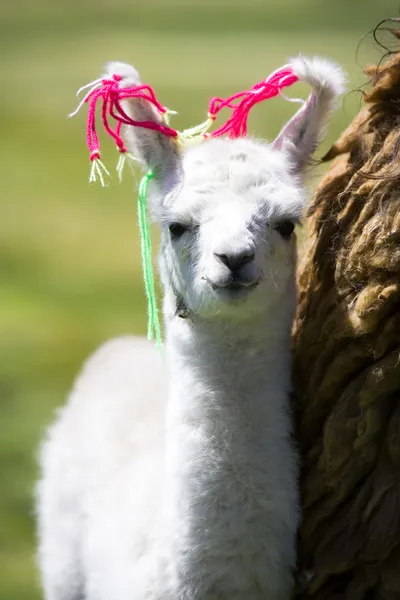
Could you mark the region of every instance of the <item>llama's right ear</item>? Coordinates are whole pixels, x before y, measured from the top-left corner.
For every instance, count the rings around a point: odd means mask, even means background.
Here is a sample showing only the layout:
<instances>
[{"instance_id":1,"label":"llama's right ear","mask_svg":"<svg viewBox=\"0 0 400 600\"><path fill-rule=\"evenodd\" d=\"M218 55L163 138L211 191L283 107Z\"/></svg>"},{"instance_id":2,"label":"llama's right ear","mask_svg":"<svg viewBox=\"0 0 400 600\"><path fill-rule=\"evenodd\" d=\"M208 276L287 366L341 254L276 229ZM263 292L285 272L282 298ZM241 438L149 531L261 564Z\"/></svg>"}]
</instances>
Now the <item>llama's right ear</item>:
<instances>
[{"instance_id":1,"label":"llama's right ear","mask_svg":"<svg viewBox=\"0 0 400 600\"><path fill-rule=\"evenodd\" d=\"M329 115L335 107L336 98L344 91L345 77L343 72L339 66L329 61L318 58L307 59L300 57L294 59L289 63L294 73L299 77L299 81L305 82L311 86L312 92L304 104L289 122L283 128L273 143L274 148L281 150L289 154L295 171L302 173L309 163L313 153L322 140Z\"/></svg>"},{"instance_id":2,"label":"llama's right ear","mask_svg":"<svg viewBox=\"0 0 400 600\"><path fill-rule=\"evenodd\" d=\"M138 126L125 126L122 130L124 140L129 151L143 163L145 170L152 170L154 174L154 180L163 196L168 193L178 179L180 170L180 152L176 139L155 130ZM153 122L161 125L165 125L159 112L149 101L136 98L129 98L121 101L121 105L124 111L135 121ZM119 84L119 88L141 85L139 74L133 67L127 64L118 62L112 62L107 65L107 76L117 74L122 78Z\"/></svg>"}]
</instances>

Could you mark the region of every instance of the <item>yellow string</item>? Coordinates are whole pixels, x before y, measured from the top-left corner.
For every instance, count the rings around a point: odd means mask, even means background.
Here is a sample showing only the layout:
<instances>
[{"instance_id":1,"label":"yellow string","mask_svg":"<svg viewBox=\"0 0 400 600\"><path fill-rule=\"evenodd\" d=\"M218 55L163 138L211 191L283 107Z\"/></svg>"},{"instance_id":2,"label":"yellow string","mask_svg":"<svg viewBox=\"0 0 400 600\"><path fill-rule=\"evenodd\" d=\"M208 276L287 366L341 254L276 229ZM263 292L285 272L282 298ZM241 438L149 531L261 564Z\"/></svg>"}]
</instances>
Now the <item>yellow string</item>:
<instances>
[{"instance_id":1,"label":"yellow string","mask_svg":"<svg viewBox=\"0 0 400 600\"><path fill-rule=\"evenodd\" d=\"M202 136L209 130L213 124L215 119L209 116L206 120L198 125L184 130L182 132L178 132L178 138L184 142L189 141L199 138L201 142Z\"/></svg>"}]
</instances>

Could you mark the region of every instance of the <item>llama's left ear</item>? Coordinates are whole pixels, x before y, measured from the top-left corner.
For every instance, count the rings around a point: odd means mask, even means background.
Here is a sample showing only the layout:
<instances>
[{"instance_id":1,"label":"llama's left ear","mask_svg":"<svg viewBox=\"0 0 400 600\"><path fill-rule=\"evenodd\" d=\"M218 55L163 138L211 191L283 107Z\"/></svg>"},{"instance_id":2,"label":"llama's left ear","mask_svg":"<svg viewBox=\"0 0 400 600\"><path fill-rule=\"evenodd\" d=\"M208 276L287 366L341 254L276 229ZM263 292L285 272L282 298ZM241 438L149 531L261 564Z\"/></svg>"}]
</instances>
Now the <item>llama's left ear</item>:
<instances>
[{"instance_id":1,"label":"llama's left ear","mask_svg":"<svg viewBox=\"0 0 400 600\"><path fill-rule=\"evenodd\" d=\"M123 136L129 151L142 162L145 169L152 171L154 180L162 196L166 195L174 185L179 177L181 160L180 151L176 139L163 133L159 129L143 126L129 126L123 127ZM121 105L128 116L135 121L151 125L161 126L165 125L161 114L151 102L137 97L129 97L121 100ZM108 64L106 76L110 77L116 73L120 78L119 88L123 89L132 86L142 86L138 72L134 67L124 63L114 62Z\"/></svg>"},{"instance_id":2,"label":"llama's left ear","mask_svg":"<svg viewBox=\"0 0 400 600\"><path fill-rule=\"evenodd\" d=\"M312 92L301 108L283 128L273 143L273 147L289 154L295 170L300 173L306 168L309 163L313 153L323 138L329 115L335 107L337 97L344 91L346 78L341 68L336 64L324 59L316 58L309 59L298 57L288 62L294 73L299 77L299 81L305 82L311 86Z\"/></svg>"}]
</instances>

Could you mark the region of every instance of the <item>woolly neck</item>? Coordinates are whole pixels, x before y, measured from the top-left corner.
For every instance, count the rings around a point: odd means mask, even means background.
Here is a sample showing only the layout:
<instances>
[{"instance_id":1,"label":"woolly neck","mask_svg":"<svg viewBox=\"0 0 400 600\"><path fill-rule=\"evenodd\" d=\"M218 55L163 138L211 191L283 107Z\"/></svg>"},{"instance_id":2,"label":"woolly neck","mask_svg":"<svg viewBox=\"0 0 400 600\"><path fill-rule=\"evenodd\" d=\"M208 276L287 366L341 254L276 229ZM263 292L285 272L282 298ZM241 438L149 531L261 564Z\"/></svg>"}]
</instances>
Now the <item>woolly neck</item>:
<instances>
[{"instance_id":1,"label":"woolly neck","mask_svg":"<svg viewBox=\"0 0 400 600\"><path fill-rule=\"evenodd\" d=\"M274 495L283 468L284 477L292 476L293 465L276 449L288 444L289 421L290 351L290 321L285 308L272 318L269 314L241 324L208 322L196 316L192 320L175 317L167 324L166 349L168 361L170 386L166 420L165 506L167 537L173 545L171 575L175 597L185 597L186 590L200 589L199 597L208 597L209 590L222 587L231 598L243 597L236 585L228 580L212 581L219 571L213 560L232 562L247 580L262 581L262 566L259 576L252 574L252 557L257 561L263 555L268 534L265 530L267 512L276 502ZM250 538L250 548L241 552Z\"/></svg>"}]
</instances>

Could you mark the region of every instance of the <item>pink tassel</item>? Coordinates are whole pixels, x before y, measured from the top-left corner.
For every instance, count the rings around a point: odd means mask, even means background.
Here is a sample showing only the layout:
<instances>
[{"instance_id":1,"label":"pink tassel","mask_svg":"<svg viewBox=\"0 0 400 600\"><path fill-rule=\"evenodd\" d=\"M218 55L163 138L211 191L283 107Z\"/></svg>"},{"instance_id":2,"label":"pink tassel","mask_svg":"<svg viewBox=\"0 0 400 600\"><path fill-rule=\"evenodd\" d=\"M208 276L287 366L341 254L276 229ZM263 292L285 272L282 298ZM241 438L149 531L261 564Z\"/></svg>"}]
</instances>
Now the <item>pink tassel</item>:
<instances>
[{"instance_id":1,"label":"pink tassel","mask_svg":"<svg viewBox=\"0 0 400 600\"><path fill-rule=\"evenodd\" d=\"M101 161L100 146L96 126L96 112L100 102L102 124L108 135L112 137L121 156L117 168L120 178L126 159L135 160L127 151L121 136L121 126L124 125L144 128L157 131L169 137L177 138L181 136L185 141L185 131L181 134L176 130L168 126L165 121L161 123L150 121L137 121L128 115L122 107L121 102L133 98L147 101L162 115L166 115L167 109L158 101L152 88L148 85L143 84L127 87L121 87L122 76L115 74L110 77L97 80L83 87L80 91L92 86L72 116L77 113L83 104L89 104L88 111L86 133L86 140L90 155L92 166L89 182L99 179L102 185L106 184L106 177L109 173ZM200 140L210 137L216 137L227 135L232 139L247 135L247 120L251 108L260 102L281 94L283 89L298 81L297 77L289 66L284 66L259 83L255 85L249 90L237 93L225 99L214 97L210 101L207 121L200 126L193 128L189 131L198 129L198 133L192 133L192 140ZM204 133L212 123L223 108L229 108L232 112L230 118L221 126L212 133Z\"/></svg>"},{"instance_id":2,"label":"pink tassel","mask_svg":"<svg viewBox=\"0 0 400 600\"><path fill-rule=\"evenodd\" d=\"M168 110L160 104L150 86L143 85L120 88L121 76L115 74L110 78L105 78L96 82L94 87L87 94L79 106L77 110L85 103L89 103L86 132L86 140L92 162L98 161L102 167L99 142L96 125L96 112L99 101L101 105L101 118L105 131L113 138L120 153L125 154L127 150L120 134L121 124L141 127L157 131L169 137L178 137L177 131L163 124L150 121L137 121L131 118L124 110L121 105L122 100L135 98L148 101L163 115ZM116 127L112 127L109 121L110 116L116 123Z\"/></svg>"},{"instance_id":3,"label":"pink tassel","mask_svg":"<svg viewBox=\"0 0 400 600\"><path fill-rule=\"evenodd\" d=\"M282 89L289 86L298 81L298 77L293 72L290 67L285 66L273 73L263 81L253 86L250 90L238 93L226 99L216 98L211 99L209 107L209 117L215 119L216 115L225 107L233 110L231 117L226 122L226 123L210 134L205 134L205 137L217 137L228 134L231 139L247 135L247 121L249 113L252 107L258 103L276 96L281 93Z\"/></svg>"}]
</instances>

